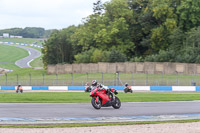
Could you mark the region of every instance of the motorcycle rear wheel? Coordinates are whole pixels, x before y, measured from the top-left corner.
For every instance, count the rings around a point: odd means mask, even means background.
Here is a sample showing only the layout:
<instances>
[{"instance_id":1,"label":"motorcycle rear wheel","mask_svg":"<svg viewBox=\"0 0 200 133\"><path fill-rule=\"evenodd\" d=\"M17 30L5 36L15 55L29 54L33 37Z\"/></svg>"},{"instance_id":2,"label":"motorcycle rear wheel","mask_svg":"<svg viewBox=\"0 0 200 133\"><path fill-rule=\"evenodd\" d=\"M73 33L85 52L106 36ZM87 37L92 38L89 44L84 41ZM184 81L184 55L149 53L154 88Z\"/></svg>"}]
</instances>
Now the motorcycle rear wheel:
<instances>
[{"instance_id":1,"label":"motorcycle rear wheel","mask_svg":"<svg viewBox=\"0 0 200 133\"><path fill-rule=\"evenodd\" d=\"M115 96L115 100L113 105L112 103L112 107L116 109L119 109L121 106L121 102L119 98Z\"/></svg>"},{"instance_id":2,"label":"motorcycle rear wheel","mask_svg":"<svg viewBox=\"0 0 200 133\"><path fill-rule=\"evenodd\" d=\"M127 93L129 91L126 89L124 89L124 92Z\"/></svg>"},{"instance_id":3,"label":"motorcycle rear wheel","mask_svg":"<svg viewBox=\"0 0 200 133\"><path fill-rule=\"evenodd\" d=\"M97 104L96 98L92 98L91 102L92 106L96 109L100 109L101 107L101 101L99 100Z\"/></svg>"}]
</instances>

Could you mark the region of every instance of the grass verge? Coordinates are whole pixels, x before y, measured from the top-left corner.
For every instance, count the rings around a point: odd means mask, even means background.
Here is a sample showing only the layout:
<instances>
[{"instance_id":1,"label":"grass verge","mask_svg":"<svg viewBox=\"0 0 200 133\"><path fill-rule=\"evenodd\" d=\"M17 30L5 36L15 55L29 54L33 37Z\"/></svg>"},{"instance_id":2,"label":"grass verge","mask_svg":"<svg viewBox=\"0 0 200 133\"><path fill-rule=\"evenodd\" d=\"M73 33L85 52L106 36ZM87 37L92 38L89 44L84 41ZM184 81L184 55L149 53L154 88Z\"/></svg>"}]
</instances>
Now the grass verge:
<instances>
[{"instance_id":1,"label":"grass verge","mask_svg":"<svg viewBox=\"0 0 200 133\"><path fill-rule=\"evenodd\" d=\"M16 81L16 75L18 75L19 80L21 80L25 82L26 80L29 81L29 77L30 73L31 75L32 80L35 80L42 81L44 75L44 80L46 81L50 80L51 81L58 79L59 80L63 80L71 83L73 77L73 81L77 82L83 82L83 86L88 80L89 84L94 79L105 85L113 85L113 83L116 83L116 74L114 73L104 73L102 77L102 73L74 73L73 76L70 73L66 74L57 74L59 75L54 74L48 75L46 70L42 69L43 70L35 70L31 68L22 68L20 69L15 69L13 73L8 73L8 81ZM138 74L124 73L120 73L119 77L120 79L123 83L127 82L131 85L144 85L146 82L146 74ZM163 83L170 86L175 85L176 85L177 79L177 75L163 75ZM160 83L162 75L156 74L149 74L148 77L148 85L151 86L157 86L156 81ZM185 85L183 84L191 85L191 80L192 82L193 76L191 75L179 75L179 81L180 85ZM41 57L34 62L30 64L34 66L35 67L42 66L42 62ZM200 79L200 75L196 75L194 78L194 82L196 82L198 87L199 83ZM5 75L0 77L3 81L5 79ZM121 81L120 84L121 86Z\"/></svg>"},{"instance_id":2,"label":"grass verge","mask_svg":"<svg viewBox=\"0 0 200 133\"><path fill-rule=\"evenodd\" d=\"M90 98L89 93L79 92L31 92L19 93L15 93L13 90L12 92L14 93L0 93L0 102L3 103L89 103L91 100L91 96ZM200 100L200 96L196 94L167 94L153 93L143 92L127 93L119 92L119 94L117 96L120 98L121 102L136 102L155 101L185 101Z\"/></svg>"},{"instance_id":3,"label":"grass verge","mask_svg":"<svg viewBox=\"0 0 200 133\"><path fill-rule=\"evenodd\" d=\"M155 124L172 123L187 123L196 122L200 122L200 119L195 119L193 120L181 120L167 121L163 121L147 122L127 122L121 123L123 122L117 123L92 123L76 124L56 124L40 125L0 125L0 128L57 128L74 127L86 127L103 126L109 126L126 125L133 125L150 124Z\"/></svg>"}]
</instances>

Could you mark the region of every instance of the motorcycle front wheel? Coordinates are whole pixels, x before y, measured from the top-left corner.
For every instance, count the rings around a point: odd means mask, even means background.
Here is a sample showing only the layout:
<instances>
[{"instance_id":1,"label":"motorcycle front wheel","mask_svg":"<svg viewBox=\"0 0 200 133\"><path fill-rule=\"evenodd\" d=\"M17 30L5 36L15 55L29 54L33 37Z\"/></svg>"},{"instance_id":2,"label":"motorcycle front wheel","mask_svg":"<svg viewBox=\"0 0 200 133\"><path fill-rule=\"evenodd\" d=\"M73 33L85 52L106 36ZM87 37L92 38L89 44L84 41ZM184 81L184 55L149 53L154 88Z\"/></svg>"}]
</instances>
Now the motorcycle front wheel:
<instances>
[{"instance_id":1,"label":"motorcycle front wheel","mask_svg":"<svg viewBox=\"0 0 200 133\"><path fill-rule=\"evenodd\" d=\"M100 109L101 107L101 103L100 99L97 103L96 98L92 98L91 102L92 106L96 109Z\"/></svg>"},{"instance_id":2,"label":"motorcycle front wheel","mask_svg":"<svg viewBox=\"0 0 200 133\"><path fill-rule=\"evenodd\" d=\"M113 108L118 109L121 107L121 102L119 98L115 96L115 100L113 104L112 105Z\"/></svg>"}]
</instances>

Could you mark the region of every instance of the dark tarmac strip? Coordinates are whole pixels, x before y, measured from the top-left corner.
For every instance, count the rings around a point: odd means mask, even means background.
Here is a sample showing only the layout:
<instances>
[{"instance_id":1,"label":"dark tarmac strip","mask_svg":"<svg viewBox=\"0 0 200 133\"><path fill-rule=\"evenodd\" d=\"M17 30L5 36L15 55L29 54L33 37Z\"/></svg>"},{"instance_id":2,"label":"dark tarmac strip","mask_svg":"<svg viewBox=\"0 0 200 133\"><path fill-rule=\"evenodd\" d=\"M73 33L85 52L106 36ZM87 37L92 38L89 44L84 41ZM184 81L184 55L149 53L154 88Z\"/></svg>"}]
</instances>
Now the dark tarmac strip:
<instances>
[{"instance_id":1,"label":"dark tarmac strip","mask_svg":"<svg viewBox=\"0 0 200 133\"><path fill-rule=\"evenodd\" d=\"M111 107L103 107L99 110L94 109L90 103L0 103L0 124L4 123L15 122L15 124L19 122L26 121L26 122L51 121L57 122L62 121L62 123L68 122L71 123L81 121L83 122L88 121L95 121L93 122L102 121L111 122L111 121L115 122L120 121L118 122L127 121L144 121L164 120L187 119L200 119L200 101L175 101L173 102L138 102L122 103L121 109L114 109Z\"/></svg>"}]
</instances>

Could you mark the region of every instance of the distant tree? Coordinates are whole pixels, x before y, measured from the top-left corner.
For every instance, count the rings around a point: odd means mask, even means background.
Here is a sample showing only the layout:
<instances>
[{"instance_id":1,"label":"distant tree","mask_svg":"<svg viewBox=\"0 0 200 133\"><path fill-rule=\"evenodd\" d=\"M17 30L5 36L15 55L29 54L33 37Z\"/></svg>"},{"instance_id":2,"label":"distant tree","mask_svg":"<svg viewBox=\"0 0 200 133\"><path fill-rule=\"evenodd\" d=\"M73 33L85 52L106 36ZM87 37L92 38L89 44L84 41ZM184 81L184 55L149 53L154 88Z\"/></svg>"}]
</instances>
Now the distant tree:
<instances>
[{"instance_id":1,"label":"distant tree","mask_svg":"<svg viewBox=\"0 0 200 133\"><path fill-rule=\"evenodd\" d=\"M93 8L93 12L99 14L99 15L102 14L103 10L103 5L101 0L97 0L97 2L92 4L94 5Z\"/></svg>"},{"instance_id":2,"label":"distant tree","mask_svg":"<svg viewBox=\"0 0 200 133\"><path fill-rule=\"evenodd\" d=\"M67 28L59 31L60 30L57 30L53 31L51 35L47 41L46 40L44 44L44 48L42 51L43 55L44 54L43 58L43 62L45 67L49 64L67 63L72 63L74 59L74 51L75 51L71 41L71 36L74 32L76 29L76 27L75 26L71 26Z\"/></svg>"},{"instance_id":3,"label":"distant tree","mask_svg":"<svg viewBox=\"0 0 200 133\"><path fill-rule=\"evenodd\" d=\"M179 16L179 25L183 30L184 32L188 31L192 28L194 28L200 26L200 1L198 0L179 0L180 4L181 5L177 6L177 13Z\"/></svg>"},{"instance_id":4,"label":"distant tree","mask_svg":"<svg viewBox=\"0 0 200 133\"><path fill-rule=\"evenodd\" d=\"M21 33L21 37L22 36L26 38L39 38L44 35L45 31L45 29L43 28L30 27L26 27L26 29L25 27Z\"/></svg>"},{"instance_id":5,"label":"distant tree","mask_svg":"<svg viewBox=\"0 0 200 133\"><path fill-rule=\"evenodd\" d=\"M4 33L9 33L11 35L19 36L23 36L25 38L39 38L43 37L45 33L45 29L44 28L34 27L27 27L23 29L21 28L14 28L2 30L0 30L0 35L2 35Z\"/></svg>"}]
</instances>

